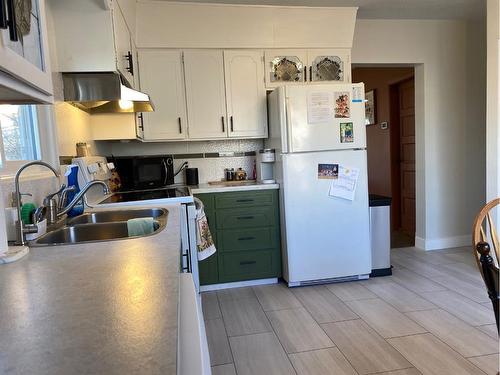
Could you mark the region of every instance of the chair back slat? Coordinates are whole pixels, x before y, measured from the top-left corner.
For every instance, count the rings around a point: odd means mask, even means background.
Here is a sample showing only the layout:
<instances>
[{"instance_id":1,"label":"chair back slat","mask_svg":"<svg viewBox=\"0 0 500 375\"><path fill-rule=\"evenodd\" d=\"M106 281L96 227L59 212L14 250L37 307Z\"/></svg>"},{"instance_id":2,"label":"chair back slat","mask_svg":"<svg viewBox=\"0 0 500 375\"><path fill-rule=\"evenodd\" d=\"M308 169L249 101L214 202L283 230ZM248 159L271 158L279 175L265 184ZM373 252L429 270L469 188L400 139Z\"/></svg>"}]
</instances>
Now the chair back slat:
<instances>
[{"instance_id":1,"label":"chair back slat","mask_svg":"<svg viewBox=\"0 0 500 375\"><path fill-rule=\"evenodd\" d=\"M499 254L499 243L495 225L491 216L491 214L489 211L486 216L489 228L490 236L492 244L493 244L494 254L495 263L498 264Z\"/></svg>"}]
</instances>

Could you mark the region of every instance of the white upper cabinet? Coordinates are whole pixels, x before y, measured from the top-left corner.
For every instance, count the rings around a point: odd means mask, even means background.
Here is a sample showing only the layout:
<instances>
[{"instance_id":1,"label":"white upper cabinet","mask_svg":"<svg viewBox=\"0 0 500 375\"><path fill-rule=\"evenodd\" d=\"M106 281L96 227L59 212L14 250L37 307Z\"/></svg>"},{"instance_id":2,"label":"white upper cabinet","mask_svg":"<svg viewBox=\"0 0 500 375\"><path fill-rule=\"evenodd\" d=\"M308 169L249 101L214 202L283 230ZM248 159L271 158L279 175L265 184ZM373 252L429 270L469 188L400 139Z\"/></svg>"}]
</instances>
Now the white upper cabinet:
<instances>
[{"instance_id":1,"label":"white upper cabinet","mask_svg":"<svg viewBox=\"0 0 500 375\"><path fill-rule=\"evenodd\" d=\"M116 3L113 9L113 27L115 44L116 54L116 62L117 70L124 76L131 86L134 86L134 68L135 58L133 54L131 35L126 23L125 19L119 6Z\"/></svg>"},{"instance_id":2,"label":"white upper cabinet","mask_svg":"<svg viewBox=\"0 0 500 375\"><path fill-rule=\"evenodd\" d=\"M3 92L2 101L17 100L21 102L30 102L51 103L53 91L50 68L46 21L45 0L33 0L29 2L19 2L23 12L11 18L13 12L21 10L13 1L0 1L0 5L7 7L0 13L0 71L7 73L7 75L0 73L0 86Z\"/></svg>"},{"instance_id":3,"label":"white upper cabinet","mask_svg":"<svg viewBox=\"0 0 500 375\"><path fill-rule=\"evenodd\" d=\"M265 75L267 87L276 87L284 84L297 83L304 83L307 79L307 50L287 50L281 49L279 50L269 50L265 52Z\"/></svg>"},{"instance_id":4,"label":"white upper cabinet","mask_svg":"<svg viewBox=\"0 0 500 375\"><path fill-rule=\"evenodd\" d=\"M225 82L226 90L227 114L229 122L228 133L229 137L267 137L267 125L266 92L264 84L264 76L263 55L262 51L235 50L224 51Z\"/></svg>"},{"instance_id":5,"label":"white upper cabinet","mask_svg":"<svg viewBox=\"0 0 500 375\"><path fill-rule=\"evenodd\" d=\"M144 50L139 52L140 68L141 89L149 93L155 106L155 112L142 113L142 123L139 124L143 129L142 137L145 141L152 140L181 140L186 138L187 134L187 125L186 102L184 82L182 67L182 56L180 51L174 50Z\"/></svg>"},{"instance_id":6,"label":"white upper cabinet","mask_svg":"<svg viewBox=\"0 0 500 375\"><path fill-rule=\"evenodd\" d=\"M189 139L219 139L227 137L227 120L224 77L223 51L219 50L188 50L184 52L184 62L189 132ZM154 95L150 93L154 101Z\"/></svg>"},{"instance_id":7,"label":"white upper cabinet","mask_svg":"<svg viewBox=\"0 0 500 375\"><path fill-rule=\"evenodd\" d=\"M61 72L84 72L119 71L126 79L130 85L134 86L135 60L133 54L134 37L128 26L119 4L115 1L109 3L105 1L59 0L51 0L51 4L54 21L54 26L56 37L58 67Z\"/></svg>"},{"instance_id":8,"label":"white upper cabinet","mask_svg":"<svg viewBox=\"0 0 500 375\"><path fill-rule=\"evenodd\" d=\"M138 122L138 136L145 141L174 140L202 140L236 138L267 138L267 116L266 93L264 78L263 52L255 50L211 50L201 49L180 51L176 50L155 50L140 50L138 60L141 91L148 92L155 106L155 112L142 114L142 118Z\"/></svg>"},{"instance_id":9,"label":"white upper cabinet","mask_svg":"<svg viewBox=\"0 0 500 375\"><path fill-rule=\"evenodd\" d=\"M338 82L344 83L351 82L351 74L350 49L332 49L324 50L320 49L302 50L288 49L290 50L270 50L265 52L266 86L272 88L285 84L299 84L307 82L319 83L323 82L327 83Z\"/></svg>"},{"instance_id":10,"label":"white upper cabinet","mask_svg":"<svg viewBox=\"0 0 500 375\"><path fill-rule=\"evenodd\" d=\"M308 78L309 82L329 82L327 83L338 82L346 83L351 82L351 72L350 51L347 49L334 49L332 50L308 50L308 68L309 66Z\"/></svg>"}]
</instances>

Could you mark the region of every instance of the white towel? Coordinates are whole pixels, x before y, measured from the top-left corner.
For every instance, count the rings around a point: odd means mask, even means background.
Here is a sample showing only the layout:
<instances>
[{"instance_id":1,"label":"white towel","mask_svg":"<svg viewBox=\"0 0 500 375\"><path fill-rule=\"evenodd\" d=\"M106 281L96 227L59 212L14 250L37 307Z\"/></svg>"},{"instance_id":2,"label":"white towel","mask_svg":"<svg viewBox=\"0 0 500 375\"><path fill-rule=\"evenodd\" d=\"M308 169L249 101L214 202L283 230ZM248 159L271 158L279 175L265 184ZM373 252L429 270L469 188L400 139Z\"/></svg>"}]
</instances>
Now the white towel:
<instances>
[{"instance_id":1,"label":"white towel","mask_svg":"<svg viewBox=\"0 0 500 375\"><path fill-rule=\"evenodd\" d=\"M194 199L197 211L196 224L197 229L196 233L197 237L198 260L201 261L208 258L216 252L216 248L212 237L204 209L202 201L195 197Z\"/></svg>"}]
</instances>

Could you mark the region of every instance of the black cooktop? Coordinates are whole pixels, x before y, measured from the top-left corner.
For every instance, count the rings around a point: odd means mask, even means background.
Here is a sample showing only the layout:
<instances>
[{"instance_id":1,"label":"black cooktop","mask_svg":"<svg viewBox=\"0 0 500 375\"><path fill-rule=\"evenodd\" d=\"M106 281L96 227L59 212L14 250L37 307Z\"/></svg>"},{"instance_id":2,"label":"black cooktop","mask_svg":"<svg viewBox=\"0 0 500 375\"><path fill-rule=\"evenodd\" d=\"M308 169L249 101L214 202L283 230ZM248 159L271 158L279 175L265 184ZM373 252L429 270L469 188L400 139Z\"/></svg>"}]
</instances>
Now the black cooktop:
<instances>
[{"instance_id":1,"label":"black cooktop","mask_svg":"<svg viewBox=\"0 0 500 375\"><path fill-rule=\"evenodd\" d=\"M147 190L120 192L113 193L112 195L99 204L104 204L126 202L149 200L159 199L174 198L188 196L190 195L188 188L182 187L177 187L173 188L167 188Z\"/></svg>"}]
</instances>

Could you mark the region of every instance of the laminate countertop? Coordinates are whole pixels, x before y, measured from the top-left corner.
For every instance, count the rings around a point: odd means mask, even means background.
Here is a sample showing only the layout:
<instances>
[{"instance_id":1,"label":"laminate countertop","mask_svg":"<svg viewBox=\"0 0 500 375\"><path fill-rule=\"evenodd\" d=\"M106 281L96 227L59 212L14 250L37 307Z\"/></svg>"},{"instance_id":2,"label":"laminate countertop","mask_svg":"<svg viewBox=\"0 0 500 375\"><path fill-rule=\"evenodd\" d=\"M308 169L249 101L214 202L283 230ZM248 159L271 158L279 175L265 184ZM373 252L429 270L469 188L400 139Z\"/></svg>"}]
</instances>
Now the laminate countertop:
<instances>
[{"instance_id":1,"label":"laminate countertop","mask_svg":"<svg viewBox=\"0 0 500 375\"><path fill-rule=\"evenodd\" d=\"M179 205L166 208L169 212L166 227L160 232L147 237L95 243L32 248L29 254L17 262L0 266L0 374L56 375L83 374L176 374L177 356L178 303L180 242Z\"/></svg>"},{"instance_id":2,"label":"laminate countertop","mask_svg":"<svg viewBox=\"0 0 500 375\"><path fill-rule=\"evenodd\" d=\"M200 184L196 186L190 187L191 194L212 193L228 192L237 191L245 191L260 190L279 189L279 184L276 183L272 184L266 184L255 182L248 181L240 185L226 185L222 183L220 184Z\"/></svg>"}]
</instances>

